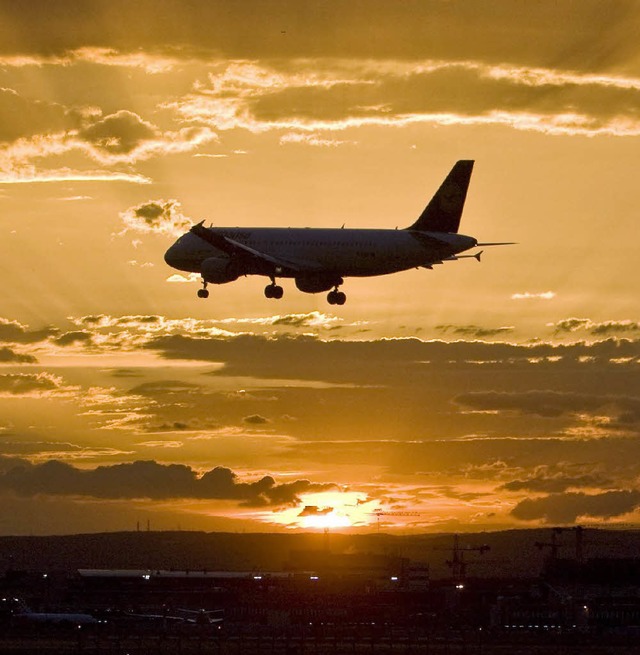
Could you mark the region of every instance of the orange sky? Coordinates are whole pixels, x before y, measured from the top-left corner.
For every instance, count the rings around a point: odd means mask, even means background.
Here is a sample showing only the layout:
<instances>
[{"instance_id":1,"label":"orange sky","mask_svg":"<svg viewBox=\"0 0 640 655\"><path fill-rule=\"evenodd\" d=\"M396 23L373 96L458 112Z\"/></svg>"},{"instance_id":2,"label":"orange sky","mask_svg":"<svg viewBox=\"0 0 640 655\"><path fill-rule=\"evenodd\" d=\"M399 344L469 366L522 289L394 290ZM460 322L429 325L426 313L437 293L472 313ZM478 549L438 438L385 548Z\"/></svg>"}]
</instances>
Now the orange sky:
<instances>
[{"instance_id":1,"label":"orange sky","mask_svg":"<svg viewBox=\"0 0 640 655\"><path fill-rule=\"evenodd\" d=\"M3 286L0 327L0 534L131 529L148 519L158 528L277 530L294 527L366 530L471 530L577 522L637 522L640 504L638 360L637 185L640 91L639 9L636 2L484 2L152 2L39 0L26 3L0 2L0 245ZM196 299L198 284L164 265L163 251L192 222L204 220L220 226L404 227L413 222L457 158L476 160L461 230L483 241L518 241L518 246L487 250L480 265L472 260L375 279L347 279L345 307L328 307L324 294L304 295L286 280L284 300L265 300L260 277L212 288L208 301Z\"/></svg>"}]
</instances>

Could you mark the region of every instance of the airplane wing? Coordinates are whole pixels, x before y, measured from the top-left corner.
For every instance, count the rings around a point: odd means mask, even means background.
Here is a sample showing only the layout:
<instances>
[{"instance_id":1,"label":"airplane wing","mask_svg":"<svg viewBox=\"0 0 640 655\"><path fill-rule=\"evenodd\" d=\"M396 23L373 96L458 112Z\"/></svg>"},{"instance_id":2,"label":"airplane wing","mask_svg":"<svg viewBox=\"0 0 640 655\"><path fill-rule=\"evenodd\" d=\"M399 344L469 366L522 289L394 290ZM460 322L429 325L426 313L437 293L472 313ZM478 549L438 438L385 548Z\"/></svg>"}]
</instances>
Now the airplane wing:
<instances>
[{"instance_id":1,"label":"airplane wing","mask_svg":"<svg viewBox=\"0 0 640 655\"><path fill-rule=\"evenodd\" d=\"M202 221L196 225L192 226L190 231L198 236L202 239L216 248L230 255L247 257L255 259L262 263L266 263L272 265L278 273L289 272L293 274L300 273L317 271L322 269L321 265L314 262L306 261L297 261L286 258L272 256L266 253L257 250L235 240L205 228Z\"/></svg>"},{"instance_id":2,"label":"airplane wing","mask_svg":"<svg viewBox=\"0 0 640 655\"><path fill-rule=\"evenodd\" d=\"M176 611L182 615L185 615L185 622L199 624L218 624L224 622L224 610L220 609L214 610L195 610L178 608Z\"/></svg>"}]
</instances>

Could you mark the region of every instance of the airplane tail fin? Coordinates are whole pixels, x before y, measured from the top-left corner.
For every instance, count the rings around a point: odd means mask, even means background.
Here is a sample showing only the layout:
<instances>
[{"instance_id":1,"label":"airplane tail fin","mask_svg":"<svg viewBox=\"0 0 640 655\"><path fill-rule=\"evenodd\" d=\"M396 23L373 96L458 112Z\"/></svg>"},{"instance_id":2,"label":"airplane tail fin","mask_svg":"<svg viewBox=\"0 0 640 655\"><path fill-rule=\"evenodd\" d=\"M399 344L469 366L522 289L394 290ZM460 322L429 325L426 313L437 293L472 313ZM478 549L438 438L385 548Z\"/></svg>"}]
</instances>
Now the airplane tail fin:
<instances>
[{"instance_id":1,"label":"airplane tail fin","mask_svg":"<svg viewBox=\"0 0 640 655\"><path fill-rule=\"evenodd\" d=\"M457 233L466 197L474 162L473 160L460 160L454 166L438 190L415 223L406 229L413 230L436 232Z\"/></svg>"}]
</instances>

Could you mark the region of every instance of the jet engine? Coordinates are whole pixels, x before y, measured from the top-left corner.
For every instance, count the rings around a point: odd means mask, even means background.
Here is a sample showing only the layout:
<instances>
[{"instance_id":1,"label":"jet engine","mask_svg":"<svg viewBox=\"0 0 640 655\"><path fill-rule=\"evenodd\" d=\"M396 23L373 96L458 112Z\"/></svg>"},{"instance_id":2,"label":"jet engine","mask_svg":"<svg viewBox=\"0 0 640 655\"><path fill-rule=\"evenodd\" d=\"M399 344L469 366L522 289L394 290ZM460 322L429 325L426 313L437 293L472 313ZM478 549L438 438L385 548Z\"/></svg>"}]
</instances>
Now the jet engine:
<instances>
[{"instance_id":1,"label":"jet engine","mask_svg":"<svg viewBox=\"0 0 640 655\"><path fill-rule=\"evenodd\" d=\"M327 291L343 283L343 279L336 275L325 276L308 276L295 278L296 287L301 291L307 293L318 293Z\"/></svg>"},{"instance_id":2,"label":"jet engine","mask_svg":"<svg viewBox=\"0 0 640 655\"><path fill-rule=\"evenodd\" d=\"M203 261L201 268L201 273L204 280L209 283L221 284L235 281L241 273L231 259L226 257L222 258L218 257L212 257Z\"/></svg>"}]
</instances>

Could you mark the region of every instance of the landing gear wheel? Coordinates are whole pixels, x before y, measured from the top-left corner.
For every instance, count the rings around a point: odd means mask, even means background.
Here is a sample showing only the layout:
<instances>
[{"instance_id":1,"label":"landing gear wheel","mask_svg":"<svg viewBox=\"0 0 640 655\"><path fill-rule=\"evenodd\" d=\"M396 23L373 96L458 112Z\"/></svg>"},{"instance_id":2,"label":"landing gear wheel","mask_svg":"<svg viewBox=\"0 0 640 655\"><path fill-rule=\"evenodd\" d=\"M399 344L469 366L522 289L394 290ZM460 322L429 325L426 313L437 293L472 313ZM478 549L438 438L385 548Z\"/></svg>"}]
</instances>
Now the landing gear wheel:
<instances>
[{"instance_id":1,"label":"landing gear wheel","mask_svg":"<svg viewBox=\"0 0 640 655\"><path fill-rule=\"evenodd\" d=\"M346 301L346 296L343 292L339 292L337 288L332 291L328 293L327 298L328 303L332 305L344 305Z\"/></svg>"},{"instance_id":2,"label":"landing gear wheel","mask_svg":"<svg viewBox=\"0 0 640 655\"><path fill-rule=\"evenodd\" d=\"M327 296L327 300L330 305L336 305L337 303L337 296L338 292L336 290L330 291Z\"/></svg>"},{"instance_id":3,"label":"landing gear wheel","mask_svg":"<svg viewBox=\"0 0 640 655\"><path fill-rule=\"evenodd\" d=\"M265 287L264 294L266 298L281 299L283 296L284 292L282 287L274 284L270 284Z\"/></svg>"},{"instance_id":4,"label":"landing gear wheel","mask_svg":"<svg viewBox=\"0 0 640 655\"><path fill-rule=\"evenodd\" d=\"M206 289L199 289L197 293L197 295L200 299L201 298L205 299L209 297L209 291Z\"/></svg>"}]
</instances>

